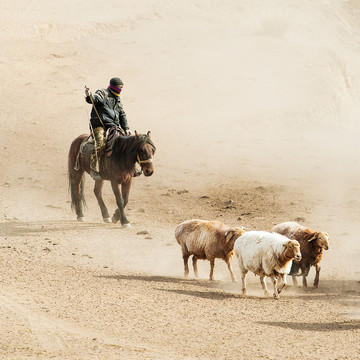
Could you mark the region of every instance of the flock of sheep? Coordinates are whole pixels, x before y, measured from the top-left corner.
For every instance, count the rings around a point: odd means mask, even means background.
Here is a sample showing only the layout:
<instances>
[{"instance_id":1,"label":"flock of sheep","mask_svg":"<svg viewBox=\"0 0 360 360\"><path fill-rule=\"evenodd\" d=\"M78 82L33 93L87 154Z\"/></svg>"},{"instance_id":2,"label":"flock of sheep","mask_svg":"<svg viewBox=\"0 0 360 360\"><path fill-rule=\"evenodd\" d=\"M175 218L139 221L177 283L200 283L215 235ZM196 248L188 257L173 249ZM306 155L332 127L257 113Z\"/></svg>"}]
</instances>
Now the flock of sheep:
<instances>
[{"instance_id":1,"label":"flock of sheep","mask_svg":"<svg viewBox=\"0 0 360 360\"><path fill-rule=\"evenodd\" d=\"M247 231L242 227L230 227L218 221L209 221L194 219L180 223L175 230L175 237L181 247L184 264L185 277L189 275L188 260L191 255L195 277L197 277L197 259L210 260L210 280L214 280L214 272L215 258L223 259L227 264L233 282L235 278L231 265L231 260L234 252L238 260L241 274L243 296L246 295L246 275L249 270L260 277L260 281L266 296L270 295L264 278L270 277L274 287L273 298L279 300L279 295L286 284L286 274L292 275L294 284L297 285L296 276L302 275L303 281L303 287L307 287L306 278L312 265L316 267L316 274L313 287L318 287L321 261L323 250L329 250L329 237L327 233L315 231L305 227L295 222L285 222L272 227L272 232L262 231Z\"/></svg>"}]
</instances>

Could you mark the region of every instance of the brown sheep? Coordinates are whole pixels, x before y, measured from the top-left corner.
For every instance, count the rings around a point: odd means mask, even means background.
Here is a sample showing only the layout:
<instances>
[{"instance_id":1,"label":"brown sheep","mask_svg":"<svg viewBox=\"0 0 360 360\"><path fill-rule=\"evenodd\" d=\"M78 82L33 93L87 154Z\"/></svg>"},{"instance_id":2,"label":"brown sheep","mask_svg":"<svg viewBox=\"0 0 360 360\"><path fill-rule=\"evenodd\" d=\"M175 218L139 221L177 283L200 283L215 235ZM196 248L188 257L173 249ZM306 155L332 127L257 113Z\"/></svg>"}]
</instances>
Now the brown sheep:
<instances>
[{"instance_id":1,"label":"brown sheep","mask_svg":"<svg viewBox=\"0 0 360 360\"><path fill-rule=\"evenodd\" d=\"M306 278L309 272L311 266L315 266L316 270L316 273L314 281L314 287L318 288L320 269L320 263L324 249L329 250L329 235L324 232L318 232L305 227L295 222L284 222L273 227L272 231L286 236L291 239L297 240L300 244L300 250L303 258L298 262L294 261L289 275L292 275L294 285L297 286L297 281L296 276L302 275L303 279L303 287L307 288L307 282Z\"/></svg>"},{"instance_id":2,"label":"brown sheep","mask_svg":"<svg viewBox=\"0 0 360 360\"><path fill-rule=\"evenodd\" d=\"M214 272L215 258L223 259L226 263L230 272L233 283L236 281L230 262L234 252L233 251L235 240L246 231L242 228L235 228L227 226L220 222L216 221L210 221L194 219L180 223L175 230L175 236L177 241L181 247L183 256L184 266L184 273L187 277L189 273L188 262L188 258L193 255L192 259L195 278L198 277L197 263L197 259L210 260L210 281L214 281Z\"/></svg>"}]
</instances>

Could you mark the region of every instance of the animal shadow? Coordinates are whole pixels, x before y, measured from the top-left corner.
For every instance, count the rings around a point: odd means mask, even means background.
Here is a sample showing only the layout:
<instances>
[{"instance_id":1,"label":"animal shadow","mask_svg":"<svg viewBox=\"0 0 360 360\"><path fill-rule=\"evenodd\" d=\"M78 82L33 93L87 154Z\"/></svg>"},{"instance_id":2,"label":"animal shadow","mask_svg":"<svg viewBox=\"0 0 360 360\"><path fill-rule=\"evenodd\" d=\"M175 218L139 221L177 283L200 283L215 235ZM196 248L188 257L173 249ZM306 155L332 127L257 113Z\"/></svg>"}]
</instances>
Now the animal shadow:
<instances>
[{"instance_id":1,"label":"animal shadow","mask_svg":"<svg viewBox=\"0 0 360 360\"><path fill-rule=\"evenodd\" d=\"M360 330L360 320L350 320L348 321L340 321L323 323L313 322L270 322L264 321L256 322L259 324L272 326L295 330L305 331L324 332L328 332L350 330Z\"/></svg>"}]
</instances>

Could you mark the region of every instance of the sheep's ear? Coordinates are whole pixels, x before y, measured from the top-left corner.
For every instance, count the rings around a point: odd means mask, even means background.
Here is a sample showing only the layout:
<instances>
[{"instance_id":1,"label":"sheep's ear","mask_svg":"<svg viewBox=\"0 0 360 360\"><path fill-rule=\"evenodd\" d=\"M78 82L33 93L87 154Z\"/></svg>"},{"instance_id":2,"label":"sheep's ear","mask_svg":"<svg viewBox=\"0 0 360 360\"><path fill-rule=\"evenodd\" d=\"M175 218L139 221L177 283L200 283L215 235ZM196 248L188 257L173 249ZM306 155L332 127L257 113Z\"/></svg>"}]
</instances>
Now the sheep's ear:
<instances>
[{"instance_id":1,"label":"sheep's ear","mask_svg":"<svg viewBox=\"0 0 360 360\"><path fill-rule=\"evenodd\" d=\"M243 226L239 226L241 227L236 227L234 228L234 232L239 233L237 234L241 233L240 234L239 236L240 236L245 233L248 229L247 229Z\"/></svg>"},{"instance_id":2,"label":"sheep's ear","mask_svg":"<svg viewBox=\"0 0 360 360\"><path fill-rule=\"evenodd\" d=\"M307 241L310 242L317 239L318 235L317 233L313 233L315 234Z\"/></svg>"},{"instance_id":3,"label":"sheep's ear","mask_svg":"<svg viewBox=\"0 0 360 360\"><path fill-rule=\"evenodd\" d=\"M292 246L297 246L295 245L299 246L299 243L298 242L293 240L291 240L287 241L284 245L284 249L290 249L294 247Z\"/></svg>"},{"instance_id":4,"label":"sheep's ear","mask_svg":"<svg viewBox=\"0 0 360 360\"><path fill-rule=\"evenodd\" d=\"M151 131L148 131L147 134L148 138L151 139Z\"/></svg>"},{"instance_id":5,"label":"sheep's ear","mask_svg":"<svg viewBox=\"0 0 360 360\"><path fill-rule=\"evenodd\" d=\"M230 239L231 239L233 235L236 230L235 228L228 228L225 232L225 237L227 243Z\"/></svg>"}]
</instances>

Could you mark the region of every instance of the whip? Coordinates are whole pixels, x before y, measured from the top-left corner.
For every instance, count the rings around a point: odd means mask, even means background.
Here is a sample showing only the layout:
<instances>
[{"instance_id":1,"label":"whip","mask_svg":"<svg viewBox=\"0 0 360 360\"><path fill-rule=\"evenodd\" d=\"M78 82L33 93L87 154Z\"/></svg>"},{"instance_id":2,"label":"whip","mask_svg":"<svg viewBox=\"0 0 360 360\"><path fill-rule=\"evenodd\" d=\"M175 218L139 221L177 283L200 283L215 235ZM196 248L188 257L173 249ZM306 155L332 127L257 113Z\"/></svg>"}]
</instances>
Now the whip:
<instances>
[{"instance_id":1,"label":"whip","mask_svg":"<svg viewBox=\"0 0 360 360\"><path fill-rule=\"evenodd\" d=\"M96 164L96 171L99 171L99 161L97 149L97 143L93 128L90 120L89 122L91 134L93 138L95 146L94 145L95 150ZM95 105L93 101L91 93L90 93L89 97L90 99L97 116L103 127L105 128L103 123L99 115ZM85 84L85 90L89 90L89 89Z\"/></svg>"},{"instance_id":2,"label":"whip","mask_svg":"<svg viewBox=\"0 0 360 360\"><path fill-rule=\"evenodd\" d=\"M89 97L90 99L96 114L98 118L104 129L105 129L105 127L99 115L95 105L93 101L92 94L90 93ZM89 90L89 88L85 85L85 91L86 89Z\"/></svg>"}]
</instances>

